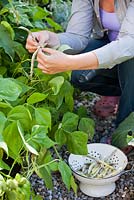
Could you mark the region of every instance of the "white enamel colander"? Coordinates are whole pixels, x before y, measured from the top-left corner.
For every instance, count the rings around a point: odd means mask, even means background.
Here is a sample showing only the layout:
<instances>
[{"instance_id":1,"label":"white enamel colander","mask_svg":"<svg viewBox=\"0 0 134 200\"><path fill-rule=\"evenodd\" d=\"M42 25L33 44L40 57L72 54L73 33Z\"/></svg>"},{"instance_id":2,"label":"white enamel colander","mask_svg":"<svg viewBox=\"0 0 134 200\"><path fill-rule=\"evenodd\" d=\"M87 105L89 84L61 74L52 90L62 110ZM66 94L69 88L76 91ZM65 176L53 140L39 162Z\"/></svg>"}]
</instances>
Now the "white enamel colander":
<instances>
[{"instance_id":1,"label":"white enamel colander","mask_svg":"<svg viewBox=\"0 0 134 200\"><path fill-rule=\"evenodd\" d=\"M117 173L114 175L110 177L104 178L91 178L80 175L77 171L86 163L94 161L90 158L86 156L80 155L70 154L68 161L71 168L75 177L80 181L80 190L87 195L93 197L101 197L106 196L112 193L115 189L116 185L115 186L115 181L119 179L119 177L124 170L128 162L127 156L119 149L113 146L108 144L97 143L87 144L88 151L88 155L97 159L101 159L106 160L112 164L114 164L114 168L116 169Z\"/></svg>"}]
</instances>

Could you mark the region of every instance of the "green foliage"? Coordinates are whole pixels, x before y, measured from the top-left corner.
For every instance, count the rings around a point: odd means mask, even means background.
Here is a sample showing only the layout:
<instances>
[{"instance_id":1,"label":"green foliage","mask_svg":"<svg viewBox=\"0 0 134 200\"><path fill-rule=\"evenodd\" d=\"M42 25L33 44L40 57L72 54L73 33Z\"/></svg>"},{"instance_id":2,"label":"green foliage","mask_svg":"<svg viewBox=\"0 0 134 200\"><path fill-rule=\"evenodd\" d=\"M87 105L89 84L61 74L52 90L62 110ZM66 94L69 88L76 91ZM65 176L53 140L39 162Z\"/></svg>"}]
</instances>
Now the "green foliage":
<instances>
[{"instance_id":1,"label":"green foliage","mask_svg":"<svg viewBox=\"0 0 134 200\"><path fill-rule=\"evenodd\" d=\"M28 28L32 31L46 29L58 32L63 30L60 25L55 22L51 10L46 9L44 6L48 4L48 1L37 1L32 3L29 1L18 1L12 0L8 1L1 1L0 4L0 85L0 174L2 169L7 171L4 177L0 175L0 193L1 197L10 200L14 199L18 200L29 199L40 199L40 197L35 195L31 192L30 185L28 180L35 171L41 179L42 177L48 189L53 187L52 176L53 171L59 171L61 175L62 179L68 190L72 188L76 194L77 190L77 186L72 175L71 169L69 167L63 160L58 152L64 144L70 153L81 154L87 154L87 145L88 139L92 139L94 132L94 124L92 120L88 119L79 112L77 116L73 111L74 104L73 97L74 90L70 83L70 72L68 72L52 75L43 74L40 70L35 67L32 81L29 77L30 65L31 57L25 49L25 45L27 34L25 31L18 28L20 26L24 26ZM24 177L16 173L14 180L11 176L15 164L19 164L21 167L21 172ZM9 158L13 158L13 163L7 164L4 158L4 153ZM62 51L68 47L65 46L60 49ZM64 4L63 1L57 1L58 3ZM52 155L54 150L56 156Z\"/></svg>"},{"instance_id":2,"label":"green foliage","mask_svg":"<svg viewBox=\"0 0 134 200\"><path fill-rule=\"evenodd\" d=\"M134 113L132 112L124 121L120 123L119 127L117 128L113 134L112 139L112 143L113 145L118 147L121 148L125 147L129 144L131 143L131 145L134 145ZM131 136L128 134L131 133Z\"/></svg>"},{"instance_id":3,"label":"green foliage","mask_svg":"<svg viewBox=\"0 0 134 200\"><path fill-rule=\"evenodd\" d=\"M0 197L6 197L3 199L10 200L23 200L28 199L26 200L30 199L31 194L31 190L30 183L27 179L19 174L16 174L15 178L14 179L9 176L5 179L4 179L1 174L0 177Z\"/></svg>"}]
</instances>

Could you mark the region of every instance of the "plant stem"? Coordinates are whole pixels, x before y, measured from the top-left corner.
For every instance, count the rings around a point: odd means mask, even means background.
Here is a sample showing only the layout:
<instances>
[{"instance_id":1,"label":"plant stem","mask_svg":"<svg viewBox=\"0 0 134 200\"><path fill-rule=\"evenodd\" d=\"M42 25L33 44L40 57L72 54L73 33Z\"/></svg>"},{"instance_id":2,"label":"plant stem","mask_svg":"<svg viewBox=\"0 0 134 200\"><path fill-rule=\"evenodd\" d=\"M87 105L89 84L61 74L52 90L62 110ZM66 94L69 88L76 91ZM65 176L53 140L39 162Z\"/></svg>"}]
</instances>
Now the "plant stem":
<instances>
[{"instance_id":1,"label":"plant stem","mask_svg":"<svg viewBox=\"0 0 134 200\"><path fill-rule=\"evenodd\" d=\"M42 165L38 166L38 169L42 168L57 161L59 161L59 159L55 159L51 161Z\"/></svg>"},{"instance_id":2,"label":"plant stem","mask_svg":"<svg viewBox=\"0 0 134 200\"><path fill-rule=\"evenodd\" d=\"M14 161L12 165L8 174L10 177L11 171L12 173L13 168L17 161L20 155L18 155L16 159ZM24 147L23 145L18 154L20 154L20 153ZM23 152L22 151L22 153L23 153Z\"/></svg>"},{"instance_id":3,"label":"plant stem","mask_svg":"<svg viewBox=\"0 0 134 200\"><path fill-rule=\"evenodd\" d=\"M35 168L40 169L49 165L57 161L59 161L59 159L55 159L51 161L42 165L38 166L36 166L35 162L32 161L33 167L31 170L29 170L27 175L26 178L29 179L31 175L32 175L35 170L36 172Z\"/></svg>"},{"instance_id":4,"label":"plant stem","mask_svg":"<svg viewBox=\"0 0 134 200\"><path fill-rule=\"evenodd\" d=\"M62 159L56 148L55 144L53 147L56 153L57 157L61 160Z\"/></svg>"}]
</instances>

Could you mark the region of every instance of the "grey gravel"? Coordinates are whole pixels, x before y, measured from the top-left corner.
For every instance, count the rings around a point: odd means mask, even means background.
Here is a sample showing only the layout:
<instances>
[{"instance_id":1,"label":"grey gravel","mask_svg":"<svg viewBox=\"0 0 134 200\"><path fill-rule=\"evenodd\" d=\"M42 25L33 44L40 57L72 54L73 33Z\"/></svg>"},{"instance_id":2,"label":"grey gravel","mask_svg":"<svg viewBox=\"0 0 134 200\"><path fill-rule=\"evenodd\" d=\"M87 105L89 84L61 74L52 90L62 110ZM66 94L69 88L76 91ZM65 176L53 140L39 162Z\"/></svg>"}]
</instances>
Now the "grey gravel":
<instances>
[{"instance_id":1,"label":"grey gravel","mask_svg":"<svg viewBox=\"0 0 134 200\"><path fill-rule=\"evenodd\" d=\"M78 189L78 193L77 198L72 190L68 191L62 181L59 173L55 173L54 175L53 173L53 182L54 186L53 190L48 190L45 186L43 180L41 179L35 174L32 175L30 180L33 188L34 189L36 194L38 194L42 196L43 200L134 200L134 173L128 173L124 175L122 175L118 181L116 183L116 188L114 192L108 196L101 198L96 198L90 197L84 194ZM99 99L99 96L91 93L86 92L88 93L83 92L75 101L75 109L77 110L79 107L84 105L87 109L88 116L94 119L96 126L96 130L93 142L100 142L100 140L103 136L108 135L109 135L113 132L115 128L115 123L114 125L115 120L115 116L110 117L106 119L105 120L98 117L93 113L93 106L95 102ZM62 157L66 162L67 160L69 155L67 151L66 152L66 147L63 146L60 153ZM131 152L128 156L129 161L134 161L134 152ZM79 184L77 180L75 181Z\"/></svg>"}]
</instances>

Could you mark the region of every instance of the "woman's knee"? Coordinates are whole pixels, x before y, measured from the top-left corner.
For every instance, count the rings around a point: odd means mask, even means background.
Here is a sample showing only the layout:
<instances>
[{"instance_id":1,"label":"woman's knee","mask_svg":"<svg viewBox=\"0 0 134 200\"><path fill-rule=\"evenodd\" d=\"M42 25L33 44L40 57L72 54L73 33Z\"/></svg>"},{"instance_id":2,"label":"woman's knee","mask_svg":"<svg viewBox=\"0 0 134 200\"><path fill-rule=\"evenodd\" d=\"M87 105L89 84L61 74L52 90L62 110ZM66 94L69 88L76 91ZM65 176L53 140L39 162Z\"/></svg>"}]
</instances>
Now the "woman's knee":
<instances>
[{"instance_id":1,"label":"woman's knee","mask_svg":"<svg viewBox=\"0 0 134 200\"><path fill-rule=\"evenodd\" d=\"M134 81L133 77L134 73L134 58L132 59L131 59L120 64L119 63L118 71L120 83L122 87L129 83L129 81L131 86L132 84L134 88Z\"/></svg>"}]
</instances>

